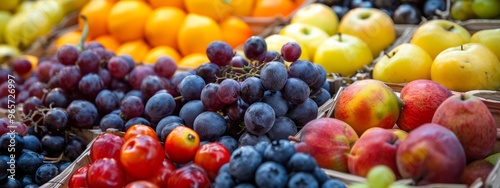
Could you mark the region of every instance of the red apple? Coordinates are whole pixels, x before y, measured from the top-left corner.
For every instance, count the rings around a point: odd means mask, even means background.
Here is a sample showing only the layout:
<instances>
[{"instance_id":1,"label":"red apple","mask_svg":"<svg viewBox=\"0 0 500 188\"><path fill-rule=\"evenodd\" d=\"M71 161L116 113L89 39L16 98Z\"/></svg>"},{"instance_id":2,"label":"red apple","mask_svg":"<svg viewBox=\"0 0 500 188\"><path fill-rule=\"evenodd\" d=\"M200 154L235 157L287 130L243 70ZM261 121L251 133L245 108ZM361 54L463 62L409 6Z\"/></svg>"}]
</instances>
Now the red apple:
<instances>
[{"instance_id":1,"label":"red apple","mask_svg":"<svg viewBox=\"0 0 500 188\"><path fill-rule=\"evenodd\" d=\"M452 95L451 91L446 88L442 85L436 82L429 80L416 80L408 83L404 86L400 93L400 97L403 101L404 105L401 112L397 122L396 123L398 127L406 131L410 131L423 124L431 122L433 117L436 110L443 101Z\"/></svg>"},{"instance_id":2,"label":"red apple","mask_svg":"<svg viewBox=\"0 0 500 188\"><path fill-rule=\"evenodd\" d=\"M415 129L409 133L407 138L401 142L397 150L396 157L397 166L402 178L406 178L413 179L417 185L426 185L434 183L458 183L464 172L466 164L466 159L464 150L457 137L452 131L440 125L432 123L427 123Z\"/></svg>"},{"instance_id":3,"label":"red apple","mask_svg":"<svg viewBox=\"0 0 500 188\"><path fill-rule=\"evenodd\" d=\"M397 168L396 161L396 152L398 147L401 142L397 134L392 130L375 127L369 129L362 134L358 141L354 144L348 157L348 164L349 172L353 174L365 177L368 173L370 169L378 165L384 165L390 168L399 180L400 176Z\"/></svg>"},{"instance_id":4,"label":"red apple","mask_svg":"<svg viewBox=\"0 0 500 188\"><path fill-rule=\"evenodd\" d=\"M494 168L494 165L487 161L482 159L480 159L469 163L465 168L465 171L460 181L461 184L466 184L470 186L479 178L483 181L481 182L486 182L486 180L488 176Z\"/></svg>"},{"instance_id":5,"label":"red apple","mask_svg":"<svg viewBox=\"0 0 500 188\"><path fill-rule=\"evenodd\" d=\"M320 167L344 172L348 172L347 159L347 155L350 151L352 146L359 138L357 134L351 126L340 120L333 118L320 118L311 121L304 126L300 135L300 143L295 145L297 152L301 152L306 153L314 157Z\"/></svg>"},{"instance_id":6,"label":"red apple","mask_svg":"<svg viewBox=\"0 0 500 188\"><path fill-rule=\"evenodd\" d=\"M449 129L455 133L460 141L465 151L468 161L472 161L486 157L494 147L496 140L497 132L495 120L488 108L479 98L467 93L460 93L452 96L445 100L437 109L433 117L432 122L443 126Z\"/></svg>"}]
</instances>

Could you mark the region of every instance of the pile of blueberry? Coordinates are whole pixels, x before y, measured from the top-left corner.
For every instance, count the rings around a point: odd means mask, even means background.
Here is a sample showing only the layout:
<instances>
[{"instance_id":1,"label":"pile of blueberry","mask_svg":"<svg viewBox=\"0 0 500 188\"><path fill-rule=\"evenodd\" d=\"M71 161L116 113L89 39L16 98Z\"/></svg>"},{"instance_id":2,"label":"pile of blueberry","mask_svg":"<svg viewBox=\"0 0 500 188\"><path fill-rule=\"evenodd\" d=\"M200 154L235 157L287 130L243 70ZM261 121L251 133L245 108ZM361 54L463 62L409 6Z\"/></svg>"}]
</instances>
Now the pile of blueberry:
<instances>
[{"instance_id":1,"label":"pile of blueberry","mask_svg":"<svg viewBox=\"0 0 500 188\"><path fill-rule=\"evenodd\" d=\"M262 141L253 146L243 146L237 149L232 153L230 161L221 167L212 187L216 188L237 187L235 188L267 187L271 188L288 187L310 187L333 188L338 188L347 187L344 183L336 179L330 179L327 175L317 164L314 158L307 154L296 152L295 147L289 140L276 140L271 142Z\"/></svg>"}]
</instances>

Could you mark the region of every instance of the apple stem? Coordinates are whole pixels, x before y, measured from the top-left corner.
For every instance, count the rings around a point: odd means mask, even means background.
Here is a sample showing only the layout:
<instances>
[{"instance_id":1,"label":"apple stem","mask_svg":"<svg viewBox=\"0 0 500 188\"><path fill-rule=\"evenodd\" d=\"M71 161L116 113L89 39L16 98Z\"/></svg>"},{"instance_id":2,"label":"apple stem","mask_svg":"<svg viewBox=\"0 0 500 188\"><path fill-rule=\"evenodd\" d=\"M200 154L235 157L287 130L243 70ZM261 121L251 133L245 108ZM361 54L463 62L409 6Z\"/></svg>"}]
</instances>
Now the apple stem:
<instances>
[{"instance_id":1,"label":"apple stem","mask_svg":"<svg viewBox=\"0 0 500 188\"><path fill-rule=\"evenodd\" d=\"M385 55L389 58L391 58L391 56L386 52L388 51L383 51L384 55Z\"/></svg>"},{"instance_id":2,"label":"apple stem","mask_svg":"<svg viewBox=\"0 0 500 188\"><path fill-rule=\"evenodd\" d=\"M339 41L342 42L342 33L340 32L338 32L339 37Z\"/></svg>"},{"instance_id":3,"label":"apple stem","mask_svg":"<svg viewBox=\"0 0 500 188\"><path fill-rule=\"evenodd\" d=\"M288 140L298 143L302 141L300 139L293 136L289 136L288 139Z\"/></svg>"},{"instance_id":4,"label":"apple stem","mask_svg":"<svg viewBox=\"0 0 500 188\"><path fill-rule=\"evenodd\" d=\"M463 50L463 45L461 45L461 49L463 52L464 48Z\"/></svg>"},{"instance_id":5,"label":"apple stem","mask_svg":"<svg viewBox=\"0 0 500 188\"><path fill-rule=\"evenodd\" d=\"M465 97L465 93L461 93L460 96L461 100L465 100L466 98Z\"/></svg>"},{"instance_id":6,"label":"apple stem","mask_svg":"<svg viewBox=\"0 0 500 188\"><path fill-rule=\"evenodd\" d=\"M454 30L454 27L456 26L452 25L448 28L448 31L451 31L453 28Z\"/></svg>"}]
</instances>

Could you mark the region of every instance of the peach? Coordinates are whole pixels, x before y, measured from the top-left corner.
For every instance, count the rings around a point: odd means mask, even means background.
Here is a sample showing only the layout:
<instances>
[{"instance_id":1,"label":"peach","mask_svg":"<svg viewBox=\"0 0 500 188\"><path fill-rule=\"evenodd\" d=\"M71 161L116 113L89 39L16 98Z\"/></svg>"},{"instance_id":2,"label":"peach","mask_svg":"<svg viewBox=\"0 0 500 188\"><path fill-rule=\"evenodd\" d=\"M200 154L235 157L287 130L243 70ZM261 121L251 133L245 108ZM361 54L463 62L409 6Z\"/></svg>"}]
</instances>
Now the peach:
<instances>
[{"instance_id":1,"label":"peach","mask_svg":"<svg viewBox=\"0 0 500 188\"><path fill-rule=\"evenodd\" d=\"M486 157L494 147L496 140L496 123L491 113L488 108L479 98L467 93L460 93L452 96L445 100L437 109L433 117L432 122L443 126L449 129L455 133L460 141L465 151L466 155L468 161L472 161Z\"/></svg>"},{"instance_id":2,"label":"peach","mask_svg":"<svg viewBox=\"0 0 500 188\"><path fill-rule=\"evenodd\" d=\"M400 98L403 100L404 104L398 120L396 123L398 127L406 131L410 131L423 124L431 122L433 117L436 110L443 101L452 95L451 91L442 85L438 83L431 80L416 80L408 83L404 86L400 93Z\"/></svg>"},{"instance_id":3,"label":"peach","mask_svg":"<svg viewBox=\"0 0 500 188\"><path fill-rule=\"evenodd\" d=\"M389 129L385 129L377 127L373 127L365 131L360 137L358 141L354 144L348 157L348 168L350 173L361 176L366 177L370 169L378 165L385 165L391 169L398 179L400 178L396 163L396 152L398 147L401 142L397 134L393 130Z\"/></svg>"},{"instance_id":4,"label":"peach","mask_svg":"<svg viewBox=\"0 0 500 188\"><path fill-rule=\"evenodd\" d=\"M486 180L488 176L494 168L494 165L487 161L482 159L480 159L469 163L465 168L464 174L460 180L460 183L463 184L470 186L479 178L483 181L481 182L486 182Z\"/></svg>"},{"instance_id":5,"label":"peach","mask_svg":"<svg viewBox=\"0 0 500 188\"><path fill-rule=\"evenodd\" d=\"M354 82L354 83L346 87L344 91L339 94L334 112L335 118L344 121L348 124L360 135L368 129L372 127L391 128L394 126L399 116L403 103L399 97L392 91L392 89L379 80L367 79Z\"/></svg>"},{"instance_id":6,"label":"peach","mask_svg":"<svg viewBox=\"0 0 500 188\"><path fill-rule=\"evenodd\" d=\"M302 128L302 132L300 135L300 142L296 144L296 148L297 152L301 152L309 154L315 158L319 166L323 168L346 172L348 171L347 162L347 155L350 151L352 146L359 138L357 134L351 126L340 120L333 118L319 118L309 122Z\"/></svg>"},{"instance_id":7,"label":"peach","mask_svg":"<svg viewBox=\"0 0 500 188\"><path fill-rule=\"evenodd\" d=\"M466 164L466 159L464 150L457 137L453 132L443 126L432 123L428 123L418 127L409 133L407 138L400 143L396 153L396 162L399 172L403 178L413 179L417 185L426 185L434 183L458 183L464 172Z\"/></svg>"}]
</instances>

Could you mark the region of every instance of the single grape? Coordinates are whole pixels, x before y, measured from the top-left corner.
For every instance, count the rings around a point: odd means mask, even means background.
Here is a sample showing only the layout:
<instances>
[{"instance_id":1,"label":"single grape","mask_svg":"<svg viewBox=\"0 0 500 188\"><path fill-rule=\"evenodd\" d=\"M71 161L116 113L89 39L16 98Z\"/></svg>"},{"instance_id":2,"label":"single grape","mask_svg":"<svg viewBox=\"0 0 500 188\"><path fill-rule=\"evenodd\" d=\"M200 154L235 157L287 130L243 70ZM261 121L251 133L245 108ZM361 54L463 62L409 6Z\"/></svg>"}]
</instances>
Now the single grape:
<instances>
[{"instance_id":1,"label":"single grape","mask_svg":"<svg viewBox=\"0 0 500 188\"><path fill-rule=\"evenodd\" d=\"M59 81L59 77L60 76L56 75L52 77L51 77L47 83L47 87L50 88L55 88L60 87Z\"/></svg>"},{"instance_id":2,"label":"single grape","mask_svg":"<svg viewBox=\"0 0 500 188\"><path fill-rule=\"evenodd\" d=\"M292 105L292 106L287 113L286 116L293 120L297 127L301 127L303 126L310 121L317 118L318 112L318 107L316 103L311 99L307 98L308 99L304 102L298 105Z\"/></svg>"},{"instance_id":3,"label":"single grape","mask_svg":"<svg viewBox=\"0 0 500 188\"><path fill-rule=\"evenodd\" d=\"M57 49L56 56L58 61L63 64L66 65L74 65L77 60L79 56L79 53L77 48L73 45L63 45Z\"/></svg>"},{"instance_id":4,"label":"single grape","mask_svg":"<svg viewBox=\"0 0 500 188\"><path fill-rule=\"evenodd\" d=\"M238 100L230 104L226 105L225 112L225 113L231 121L236 122L242 122L244 118L244 114L245 114L247 107L248 109L248 104L244 102L240 97Z\"/></svg>"},{"instance_id":5,"label":"single grape","mask_svg":"<svg viewBox=\"0 0 500 188\"><path fill-rule=\"evenodd\" d=\"M50 68L49 72L49 76L54 76L58 74L61 69L65 67L66 66L60 63L48 63L52 65Z\"/></svg>"},{"instance_id":6,"label":"single grape","mask_svg":"<svg viewBox=\"0 0 500 188\"><path fill-rule=\"evenodd\" d=\"M110 74L115 78L123 78L128 74L131 69L129 66L128 62L123 58L118 56L115 56L110 59L107 64L107 69L108 69Z\"/></svg>"},{"instance_id":7,"label":"single grape","mask_svg":"<svg viewBox=\"0 0 500 188\"><path fill-rule=\"evenodd\" d=\"M26 74L26 73L30 72L32 68L32 64L31 63L28 59L24 58L18 58L14 60L12 64L13 71L20 75Z\"/></svg>"},{"instance_id":8,"label":"single grape","mask_svg":"<svg viewBox=\"0 0 500 188\"><path fill-rule=\"evenodd\" d=\"M175 127L184 126L186 126L181 123L177 122L173 122L166 124L162 127L160 131L157 132L158 135L159 133L159 137L160 141L165 142L167 137L172 131Z\"/></svg>"},{"instance_id":9,"label":"single grape","mask_svg":"<svg viewBox=\"0 0 500 188\"><path fill-rule=\"evenodd\" d=\"M310 94L310 89L308 85L303 81L297 78L292 77L287 79L285 86L283 87L281 91L284 97L288 100L293 104L300 104L307 100L308 99Z\"/></svg>"},{"instance_id":10,"label":"single grape","mask_svg":"<svg viewBox=\"0 0 500 188\"><path fill-rule=\"evenodd\" d=\"M263 97L265 89L260 78L254 77L250 77L246 79L241 83L241 89L240 96L243 100L245 102L250 105L261 100Z\"/></svg>"},{"instance_id":11,"label":"single grape","mask_svg":"<svg viewBox=\"0 0 500 188\"><path fill-rule=\"evenodd\" d=\"M225 105L226 104L222 102L217 95L217 94L219 88L219 84L213 83L208 83L202 90L200 97L201 101L203 105L204 109L215 112L221 110Z\"/></svg>"},{"instance_id":12,"label":"single grape","mask_svg":"<svg viewBox=\"0 0 500 188\"><path fill-rule=\"evenodd\" d=\"M144 105L141 99L142 98L140 98L136 96L125 96L121 102L120 107L121 113L124 117L127 120L132 118L141 116L143 114L144 110Z\"/></svg>"},{"instance_id":13,"label":"single grape","mask_svg":"<svg viewBox=\"0 0 500 188\"><path fill-rule=\"evenodd\" d=\"M201 140L210 141L208 142L213 142L222 136L225 132L227 128L225 119L219 114L215 112L210 111L206 111L198 115L195 119L193 123L193 129L197 132L200 137Z\"/></svg>"},{"instance_id":14,"label":"single grape","mask_svg":"<svg viewBox=\"0 0 500 188\"><path fill-rule=\"evenodd\" d=\"M52 108L45 114L43 119L43 123L51 133L62 133L65 129L66 131L68 120L68 116L65 110L61 108Z\"/></svg>"},{"instance_id":15,"label":"single grape","mask_svg":"<svg viewBox=\"0 0 500 188\"><path fill-rule=\"evenodd\" d=\"M264 56L265 58L265 53L267 50L267 44L263 38L259 36L253 36L249 38L248 38L244 44L244 48L243 50L246 57L251 60L263 60Z\"/></svg>"},{"instance_id":16,"label":"single grape","mask_svg":"<svg viewBox=\"0 0 500 188\"><path fill-rule=\"evenodd\" d=\"M313 65L316 67L318 74L316 81L316 82L309 86L314 90L321 88L326 82L327 80L327 73L323 66L316 64Z\"/></svg>"},{"instance_id":17,"label":"single grape","mask_svg":"<svg viewBox=\"0 0 500 188\"><path fill-rule=\"evenodd\" d=\"M261 102L258 102L251 104L247 109L244 116L244 121L245 125L247 128L248 132L249 132L256 135L262 135L267 133L272 127L274 123L275 119L275 115L274 111L271 106L265 103Z\"/></svg>"},{"instance_id":18,"label":"single grape","mask_svg":"<svg viewBox=\"0 0 500 188\"><path fill-rule=\"evenodd\" d=\"M188 101L193 100L199 100L202 90L205 86L205 82L203 78L197 75L188 75L180 82L178 86L178 90L180 94L183 98L184 99Z\"/></svg>"},{"instance_id":19,"label":"single grape","mask_svg":"<svg viewBox=\"0 0 500 188\"><path fill-rule=\"evenodd\" d=\"M287 80L288 76L288 72L286 66L282 63L276 61L272 61L264 65L260 72L260 78L265 89L275 92L281 90L284 86Z\"/></svg>"},{"instance_id":20,"label":"single grape","mask_svg":"<svg viewBox=\"0 0 500 188\"><path fill-rule=\"evenodd\" d=\"M17 95L15 100L17 104L18 103L23 103L26 99L30 97L30 95L28 91L24 90L22 91L20 91L18 95Z\"/></svg>"},{"instance_id":21,"label":"single grape","mask_svg":"<svg viewBox=\"0 0 500 188\"><path fill-rule=\"evenodd\" d=\"M288 139L289 136L294 136L296 135L298 130L297 127L294 122L290 118L283 116L276 118L274 124L270 130L268 131L267 135L271 141L275 140Z\"/></svg>"},{"instance_id":22,"label":"single grape","mask_svg":"<svg viewBox=\"0 0 500 188\"><path fill-rule=\"evenodd\" d=\"M79 83L78 87L80 92L89 98L93 101L95 97L99 92L105 88L104 86L104 82L103 81L99 75L93 73L89 73L82 77L82 78Z\"/></svg>"},{"instance_id":23,"label":"single grape","mask_svg":"<svg viewBox=\"0 0 500 188\"><path fill-rule=\"evenodd\" d=\"M103 69L99 69L98 74L101 78L103 81L105 89L106 87L107 89L110 85L112 78L111 74L110 73L107 69L101 68Z\"/></svg>"},{"instance_id":24,"label":"single grape","mask_svg":"<svg viewBox=\"0 0 500 188\"><path fill-rule=\"evenodd\" d=\"M125 131L125 127L124 122L119 115L115 114L107 114L100 120L99 127L102 131L105 131L110 128L116 129L119 131Z\"/></svg>"},{"instance_id":25,"label":"single grape","mask_svg":"<svg viewBox=\"0 0 500 188\"><path fill-rule=\"evenodd\" d=\"M163 118L167 116L172 115L174 111L176 105L173 97L168 93L160 93L152 96L147 102L145 106L144 112L146 117L151 123L156 124Z\"/></svg>"},{"instance_id":26,"label":"single grape","mask_svg":"<svg viewBox=\"0 0 500 188\"><path fill-rule=\"evenodd\" d=\"M133 59L130 55L126 54L122 54L117 56L120 57L126 60L129 65L130 70L129 71L129 72L133 70L134 69L136 65Z\"/></svg>"},{"instance_id":27,"label":"single grape","mask_svg":"<svg viewBox=\"0 0 500 188\"><path fill-rule=\"evenodd\" d=\"M249 132L244 132L239 138L238 140L238 144L241 148L241 146L248 146L246 145L254 146L259 143L261 142L265 142L270 143L270 140L267 135L255 135Z\"/></svg>"},{"instance_id":28,"label":"single grape","mask_svg":"<svg viewBox=\"0 0 500 188\"><path fill-rule=\"evenodd\" d=\"M38 64L35 70L35 75L38 79L39 80L45 83L46 83L50 80L50 76L52 75L49 74L54 64L47 62L42 62ZM7 79L7 76L6 77ZM2 82L3 84L3 81Z\"/></svg>"},{"instance_id":29,"label":"single grape","mask_svg":"<svg viewBox=\"0 0 500 188\"><path fill-rule=\"evenodd\" d=\"M124 97L133 96L135 96L139 98L144 101L143 98L142 92L140 90L136 90L135 89L128 91L125 95Z\"/></svg>"},{"instance_id":30,"label":"single grape","mask_svg":"<svg viewBox=\"0 0 500 188\"><path fill-rule=\"evenodd\" d=\"M201 100L191 100L182 106L179 112L179 117L184 121L186 126L192 128L193 128L194 121L197 116L203 112L206 111L203 107Z\"/></svg>"},{"instance_id":31,"label":"single grape","mask_svg":"<svg viewBox=\"0 0 500 188\"><path fill-rule=\"evenodd\" d=\"M157 124L155 130L159 138L161 138L161 134L160 134L162 130L167 124L174 123L178 123L184 125L185 125L184 120L178 116L176 115L170 115L161 119ZM161 141L163 141L162 139Z\"/></svg>"},{"instance_id":32,"label":"single grape","mask_svg":"<svg viewBox=\"0 0 500 188\"><path fill-rule=\"evenodd\" d=\"M270 50L265 52L266 53L265 57L263 61L265 63L275 61L279 62L284 63L283 59L280 54L280 53L274 50Z\"/></svg>"},{"instance_id":33,"label":"single grape","mask_svg":"<svg viewBox=\"0 0 500 188\"><path fill-rule=\"evenodd\" d=\"M166 89L168 88L167 85L163 79L158 76L154 75L150 75L143 80L141 84L140 90L142 94L144 100L147 100L157 92L160 90Z\"/></svg>"},{"instance_id":34,"label":"single grape","mask_svg":"<svg viewBox=\"0 0 500 188\"><path fill-rule=\"evenodd\" d=\"M29 97L28 100L27 98L23 104L23 114L30 116L37 112L37 110L43 107L43 103L41 99L36 97ZM38 116L33 117L34 122L35 121L36 121L43 117L40 115L36 115Z\"/></svg>"},{"instance_id":35,"label":"single grape","mask_svg":"<svg viewBox=\"0 0 500 188\"><path fill-rule=\"evenodd\" d=\"M226 104L230 104L238 100L240 95L241 86L240 85L236 80L232 79L225 79L219 84L219 88L217 91L217 95L220 101Z\"/></svg>"},{"instance_id":36,"label":"single grape","mask_svg":"<svg viewBox=\"0 0 500 188\"><path fill-rule=\"evenodd\" d=\"M390 185L394 183L396 179L396 177L393 171L388 167L384 165L378 165L373 167L368 171L367 178L367 184L371 187L390 187Z\"/></svg>"},{"instance_id":37,"label":"single grape","mask_svg":"<svg viewBox=\"0 0 500 188\"><path fill-rule=\"evenodd\" d=\"M116 93L106 89L105 89L101 91L100 91L96 97L94 102L98 110L99 114L103 115L109 113L114 110L119 109L120 105L120 100L116 94Z\"/></svg>"},{"instance_id":38,"label":"single grape","mask_svg":"<svg viewBox=\"0 0 500 188\"><path fill-rule=\"evenodd\" d=\"M121 79L112 78L111 81L109 88L112 90L120 91L123 92L127 92L132 89L132 88L127 80Z\"/></svg>"},{"instance_id":39,"label":"single grape","mask_svg":"<svg viewBox=\"0 0 500 188\"><path fill-rule=\"evenodd\" d=\"M90 128L97 123L98 116L98 112L96 107L91 103L87 101L81 100L73 100L68 106L66 110L67 114L68 114L69 124L74 127L77 128Z\"/></svg>"},{"instance_id":40,"label":"single grape","mask_svg":"<svg viewBox=\"0 0 500 188\"><path fill-rule=\"evenodd\" d=\"M180 95L178 88L178 87L180 83L186 76L190 75L194 75L194 74L188 71L186 72L181 72L173 75L171 79L170 78L171 83L170 87L169 92L175 97Z\"/></svg>"},{"instance_id":41,"label":"single grape","mask_svg":"<svg viewBox=\"0 0 500 188\"><path fill-rule=\"evenodd\" d=\"M58 81L58 85L63 89L69 91L74 90L78 88L78 84L81 78L82 78L82 74L78 68L77 66L72 65L70 66L66 66L60 70L58 74L57 73Z\"/></svg>"},{"instance_id":42,"label":"single grape","mask_svg":"<svg viewBox=\"0 0 500 188\"><path fill-rule=\"evenodd\" d=\"M280 91L274 92L272 92L266 91L263 98L262 98L261 102L267 103L268 104L272 107L275 112L276 117L279 117L284 115L288 112L289 106L289 104L287 100L285 99Z\"/></svg>"},{"instance_id":43,"label":"single grape","mask_svg":"<svg viewBox=\"0 0 500 188\"><path fill-rule=\"evenodd\" d=\"M130 85L134 89L140 89L143 79L150 75L155 75L155 73L152 67L150 66L142 65L138 65L140 66L137 66L130 72L128 76L128 80Z\"/></svg>"},{"instance_id":44,"label":"single grape","mask_svg":"<svg viewBox=\"0 0 500 188\"><path fill-rule=\"evenodd\" d=\"M324 88L320 88L320 89L315 95L311 97L318 106L324 105L323 104L332 97L329 92L325 89Z\"/></svg>"},{"instance_id":45,"label":"single grape","mask_svg":"<svg viewBox=\"0 0 500 188\"><path fill-rule=\"evenodd\" d=\"M105 49L106 48L98 48L91 50L99 57L100 61L105 62L106 62L110 59L115 56L115 53L113 51Z\"/></svg>"},{"instance_id":46,"label":"single grape","mask_svg":"<svg viewBox=\"0 0 500 188\"><path fill-rule=\"evenodd\" d=\"M236 56L233 56L231 61L230 64L231 66L236 67L241 67L239 68L246 66L250 65L249 64L249 63L245 57L238 55L234 55Z\"/></svg>"},{"instance_id":47,"label":"single grape","mask_svg":"<svg viewBox=\"0 0 500 188\"><path fill-rule=\"evenodd\" d=\"M201 77L203 78L206 83L215 83L217 80L217 76L220 76L220 69L218 65L214 63L205 63L201 65L196 69L196 74Z\"/></svg>"},{"instance_id":48,"label":"single grape","mask_svg":"<svg viewBox=\"0 0 500 188\"><path fill-rule=\"evenodd\" d=\"M281 54L285 61L292 62L296 62L294 61L298 60L301 55L302 52L301 47L298 43L291 41L284 44L281 49Z\"/></svg>"},{"instance_id":49,"label":"single grape","mask_svg":"<svg viewBox=\"0 0 500 188\"><path fill-rule=\"evenodd\" d=\"M91 50L83 50L78 57L76 64L80 70L83 75L84 75L88 73L97 73L99 68L100 59L98 55Z\"/></svg>"},{"instance_id":50,"label":"single grape","mask_svg":"<svg viewBox=\"0 0 500 188\"><path fill-rule=\"evenodd\" d=\"M225 66L229 64L234 54L232 49L231 46L226 43L222 41L215 41L210 43L206 49L206 53L208 58L211 62L216 64L220 66Z\"/></svg>"},{"instance_id":51,"label":"single grape","mask_svg":"<svg viewBox=\"0 0 500 188\"><path fill-rule=\"evenodd\" d=\"M297 78L303 81L309 86L313 85L317 80L318 78L319 71L314 65L312 62L305 60L298 60L290 64L288 77L289 77Z\"/></svg>"},{"instance_id":52,"label":"single grape","mask_svg":"<svg viewBox=\"0 0 500 188\"><path fill-rule=\"evenodd\" d=\"M166 78L171 78L175 73L177 69L177 65L176 63L171 57L167 56L163 56L159 58L158 58L155 63L154 66L154 70L157 75Z\"/></svg>"},{"instance_id":53,"label":"single grape","mask_svg":"<svg viewBox=\"0 0 500 188\"><path fill-rule=\"evenodd\" d=\"M28 89L29 95L31 96L35 96L39 98L42 98L44 94L47 87L44 83L40 82L34 82Z\"/></svg>"}]
</instances>

